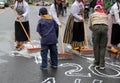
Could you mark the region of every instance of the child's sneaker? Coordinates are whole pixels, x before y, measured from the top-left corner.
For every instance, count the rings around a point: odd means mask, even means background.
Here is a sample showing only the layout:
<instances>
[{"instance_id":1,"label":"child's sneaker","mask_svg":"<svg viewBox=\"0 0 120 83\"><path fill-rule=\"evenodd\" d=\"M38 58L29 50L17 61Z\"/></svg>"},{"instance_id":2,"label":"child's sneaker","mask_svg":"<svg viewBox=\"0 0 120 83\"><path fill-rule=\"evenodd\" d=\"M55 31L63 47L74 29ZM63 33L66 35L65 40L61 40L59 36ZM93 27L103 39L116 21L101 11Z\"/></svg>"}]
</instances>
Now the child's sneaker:
<instances>
[{"instance_id":1,"label":"child's sneaker","mask_svg":"<svg viewBox=\"0 0 120 83\"><path fill-rule=\"evenodd\" d=\"M39 69L43 70L47 70L47 68L40 67L42 68Z\"/></svg>"},{"instance_id":2,"label":"child's sneaker","mask_svg":"<svg viewBox=\"0 0 120 83\"><path fill-rule=\"evenodd\" d=\"M43 70L47 70L49 68L40 66L40 69Z\"/></svg>"},{"instance_id":3,"label":"child's sneaker","mask_svg":"<svg viewBox=\"0 0 120 83\"><path fill-rule=\"evenodd\" d=\"M51 68L56 69L57 69L57 66L51 65Z\"/></svg>"}]
</instances>

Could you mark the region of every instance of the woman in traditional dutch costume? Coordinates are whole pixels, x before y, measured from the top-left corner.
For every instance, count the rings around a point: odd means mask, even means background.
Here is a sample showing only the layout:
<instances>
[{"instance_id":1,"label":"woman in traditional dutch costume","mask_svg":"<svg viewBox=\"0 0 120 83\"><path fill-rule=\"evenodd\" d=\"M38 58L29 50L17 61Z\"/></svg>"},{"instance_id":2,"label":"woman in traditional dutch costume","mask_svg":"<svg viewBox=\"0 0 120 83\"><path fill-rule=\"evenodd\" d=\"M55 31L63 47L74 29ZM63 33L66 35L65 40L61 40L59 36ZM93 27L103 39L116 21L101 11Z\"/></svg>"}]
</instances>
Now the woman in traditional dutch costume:
<instances>
[{"instance_id":1,"label":"woman in traditional dutch costume","mask_svg":"<svg viewBox=\"0 0 120 83\"><path fill-rule=\"evenodd\" d=\"M82 15L84 11L82 10L84 10L84 6L82 2L82 0L76 0L71 7L71 14L70 14L67 22L65 31L63 41L65 43L71 44L71 45L74 51L75 50L81 50L79 49L84 48L84 28L83 19L84 19Z\"/></svg>"},{"instance_id":2,"label":"woman in traditional dutch costume","mask_svg":"<svg viewBox=\"0 0 120 83\"><path fill-rule=\"evenodd\" d=\"M14 9L17 14L15 22L15 37L16 47L19 51L20 50L24 48L23 44L27 42L28 40L28 39L19 21L19 19L22 23L28 35L30 36L30 31L28 18L29 8L28 3L24 0L16 0L14 6L10 8Z\"/></svg>"},{"instance_id":3,"label":"woman in traditional dutch costume","mask_svg":"<svg viewBox=\"0 0 120 83\"><path fill-rule=\"evenodd\" d=\"M117 0L115 4L111 7L110 14L113 15L113 22L112 29L111 38L111 42L112 46L111 51L117 53L115 52L119 52L118 51L117 47L120 42L120 0Z\"/></svg>"}]
</instances>

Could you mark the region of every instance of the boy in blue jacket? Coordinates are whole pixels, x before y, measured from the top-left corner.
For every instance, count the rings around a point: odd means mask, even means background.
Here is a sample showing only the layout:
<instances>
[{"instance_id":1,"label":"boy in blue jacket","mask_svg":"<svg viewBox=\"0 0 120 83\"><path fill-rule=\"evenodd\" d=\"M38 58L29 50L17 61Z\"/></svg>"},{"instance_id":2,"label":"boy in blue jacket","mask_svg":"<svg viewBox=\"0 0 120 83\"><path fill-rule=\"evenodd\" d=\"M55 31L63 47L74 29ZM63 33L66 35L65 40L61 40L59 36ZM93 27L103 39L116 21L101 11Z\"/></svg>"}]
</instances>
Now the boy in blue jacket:
<instances>
[{"instance_id":1,"label":"boy in blue jacket","mask_svg":"<svg viewBox=\"0 0 120 83\"><path fill-rule=\"evenodd\" d=\"M37 31L41 37L41 51L42 63L40 67L42 68L40 69L47 69L48 65L48 60L47 58L48 50L50 50L50 63L52 68L57 68L58 62L58 52L56 44L58 43L56 32L57 26L56 22L54 21L50 15L48 15L48 12L46 8L40 8L39 13L40 17L41 17L38 23L37 30Z\"/></svg>"}]
</instances>

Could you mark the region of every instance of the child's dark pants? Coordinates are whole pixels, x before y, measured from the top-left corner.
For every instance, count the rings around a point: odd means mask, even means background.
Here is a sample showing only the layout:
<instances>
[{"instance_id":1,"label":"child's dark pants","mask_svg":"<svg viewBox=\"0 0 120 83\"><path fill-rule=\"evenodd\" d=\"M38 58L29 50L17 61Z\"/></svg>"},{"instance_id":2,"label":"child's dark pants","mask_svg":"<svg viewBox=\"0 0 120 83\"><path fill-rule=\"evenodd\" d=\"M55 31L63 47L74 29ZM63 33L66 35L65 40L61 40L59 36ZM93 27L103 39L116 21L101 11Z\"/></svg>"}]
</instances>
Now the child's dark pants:
<instances>
[{"instance_id":1,"label":"child's dark pants","mask_svg":"<svg viewBox=\"0 0 120 83\"><path fill-rule=\"evenodd\" d=\"M48 64L48 58L47 60L48 50L50 50L50 62L51 66L57 66L58 64L58 52L56 44L52 44L50 45L41 45L41 49L42 47L41 51L42 63L41 67L43 68L47 68Z\"/></svg>"}]
</instances>

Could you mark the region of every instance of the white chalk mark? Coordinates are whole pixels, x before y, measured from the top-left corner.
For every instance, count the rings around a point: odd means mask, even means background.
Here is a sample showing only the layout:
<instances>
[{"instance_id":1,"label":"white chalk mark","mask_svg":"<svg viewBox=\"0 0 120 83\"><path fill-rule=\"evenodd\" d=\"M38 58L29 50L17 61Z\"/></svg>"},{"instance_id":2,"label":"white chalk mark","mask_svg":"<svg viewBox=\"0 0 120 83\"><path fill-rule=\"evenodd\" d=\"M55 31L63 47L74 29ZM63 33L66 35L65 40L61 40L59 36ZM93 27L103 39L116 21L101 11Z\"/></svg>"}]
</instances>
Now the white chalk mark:
<instances>
[{"instance_id":1,"label":"white chalk mark","mask_svg":"<svg viewBox=\"0 0 120 83\"><path fill-rule=\"evenodd\" d=\"M87 75L79 72L83 69L81 66L81 65L73 63L66 63L58 65L61 67L68 67L69 66L74 67L76 68L66 71L65 74L67 76L74 76L87 77L91 77L91 74L89 72Z\"/></svg>"},{"instance_id":2,"label":"white chalk mark","mask_svg":"<svg viewBox=\"0 0 120 83\"><path fill-rule=\"evenodd\" d=\"M95 67L95 70L93 70L91 69L92 65L91 64L88 68L92 73L98 76L102 77L115 78L120 78L120 71L119 71L116 69L112 67L107 67L117 72L117 74L115 75L109 75L102 73L97 69ZM96 71L96 72L95 73L95 71Z\"/></svg>"},{"instance_id":3,"label":"white chalk mark","mask_svg":"<svg viewBox=\"0 0 120 83\"><path fill-rule=\"evenodd\" d=\"M42 82L40 83L56 83L55 80L55 78L54 77L50 77L46 79Z\"/></svg>"},{"instance_id":4,"label":"white chalk mark","mask_svg":"<svg viewBox=\"0 0 120 83\"><path fill-rule=\"evenodd\" d=\"M94 79L92 83L97 83L95 82L99 83L97 82L102 83L103 83L103 80L100 80Z\"/></svg>"},{"instance_id":5,"label":"white chalk mark","mask_svg":"<svg viewBox=\"0 0 120 83\"><path fill-rule=\"evenodd\" d=\"M115 68L117 68L117 70L120 70L120 66L118 65L106 62L106 64L114 67Z\"/></svg>"},{"instance_id":6,"label":"white chalk mark","mask_svg":"<svg viewBox=\"0 0 120 83\"><path fill-rule=\"evenodd\" d=\"M81 79L75 79L74 83L81 83Z\"/></svg>"},{"instance_id":7,"label":"white chalk mark","mask_svg":"<svg viewBox=\"0 0 120 83\"><path fill-rule=\"evenodd\" d=\"M41 57L39 56L35 56L35 63L37 64L42 63Z\"/></svg>"}]
</instances>

